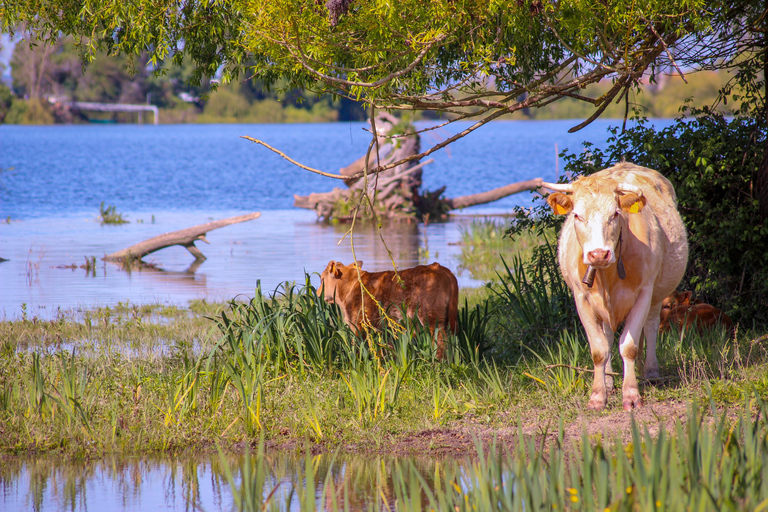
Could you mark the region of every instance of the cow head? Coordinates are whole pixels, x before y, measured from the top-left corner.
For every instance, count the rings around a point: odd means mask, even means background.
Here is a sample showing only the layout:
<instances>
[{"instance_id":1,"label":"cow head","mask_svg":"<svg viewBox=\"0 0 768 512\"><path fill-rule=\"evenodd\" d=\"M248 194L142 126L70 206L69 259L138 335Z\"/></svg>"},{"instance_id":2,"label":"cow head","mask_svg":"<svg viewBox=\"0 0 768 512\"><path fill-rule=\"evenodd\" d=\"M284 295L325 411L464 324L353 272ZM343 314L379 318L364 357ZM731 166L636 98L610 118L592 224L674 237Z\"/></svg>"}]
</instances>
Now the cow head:
<instances>
[{"instance_id":1,"label":"cow head","mask_svg":"<svg viewBox=\"0 0 768 512\"><path fill-rule=\"evenodd\" d=\"M647 202L639 187L625 183L616 185L606 181L602 182L588 181L585 185L578 181L571 184L555 184L543 183L542 186L557 191L547 196L547 201L557 215L570 215L575 233L583 252L583 264L598 268L604 268L616 262L616 247L626 215L640 212Z\"/></svg>"},{"instance_id":2,"label":"cow head","mask_svg":"<svg viewBox=\"0 0 768 512\"><path fill-rule=\"evenodd\" d=\"M345 265L339 262L331 261L320 275L321 282L317 292L318 297L323 296L325 301L329 303L335 303L335 299L337 295L339 283L353 272L356 274L357 269L362 267L362 261L358 261L350 265Z\"/></svg>"},{"instance_id":3,"label":"cow head","mask_svg":"<svg viewBox=\"0 0 768 512\"><path fill-rule=\"evenodd\" d=\"M690 306L692 303L692 292L688 291L680 292L674 291L662 301L662 309L673 309L679 306Z\"/></svg>"}]
</instances>

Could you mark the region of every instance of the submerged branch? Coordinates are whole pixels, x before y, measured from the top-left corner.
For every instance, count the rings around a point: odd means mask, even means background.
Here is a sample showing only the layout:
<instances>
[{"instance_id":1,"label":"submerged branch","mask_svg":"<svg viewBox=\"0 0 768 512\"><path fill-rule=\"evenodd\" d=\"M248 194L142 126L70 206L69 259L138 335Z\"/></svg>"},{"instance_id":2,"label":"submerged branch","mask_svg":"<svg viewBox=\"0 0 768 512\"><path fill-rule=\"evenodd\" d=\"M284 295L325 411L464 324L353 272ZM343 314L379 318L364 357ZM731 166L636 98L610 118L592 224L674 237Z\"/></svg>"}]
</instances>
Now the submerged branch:
<instances>
[{"instance_id":1,"label":"submerged branch","mask_svg":"<svg viewBox=\"0 0 768 512\"><path fill-rule=\"evenodd\" d=\"M175 245L183 246L199 261L207 259L193 243L199 240L209 244L205 236L209 231L230 225L255 219L261 216L260 212L252 213L220 220L214 221L184 229L159 235L104 257L105 261L116 261L139 260L145 256L161 249Z\"/></svg>"}]
</instances>

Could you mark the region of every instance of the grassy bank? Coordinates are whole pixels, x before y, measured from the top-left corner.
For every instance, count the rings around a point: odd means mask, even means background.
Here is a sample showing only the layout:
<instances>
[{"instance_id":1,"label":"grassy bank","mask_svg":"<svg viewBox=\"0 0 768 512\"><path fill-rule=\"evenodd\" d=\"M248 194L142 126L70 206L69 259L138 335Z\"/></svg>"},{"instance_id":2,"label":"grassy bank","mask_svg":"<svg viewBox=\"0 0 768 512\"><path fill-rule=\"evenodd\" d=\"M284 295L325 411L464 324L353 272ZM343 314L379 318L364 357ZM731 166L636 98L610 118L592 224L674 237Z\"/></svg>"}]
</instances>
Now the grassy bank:
<instances>
[{"instance_id":1,"label":"grassy bank","mask_svg":"<svg viewBox=\"0 0 768 512\"><path fill-rule=\"evenodd\" d=\"M54 451L78 456L232 446L264 437L270 446L294 446L307 440L323 449L346 448L359 451L466 450L468 445L428 435L424 445L414 444L413 436L421 432L458 429L469 439L474 433L487 437L506 433L511 439L520 425L531 435L557 417L568 424L583 418L595 423L620 411L620 393L614 393L605 412L584 412L591 376L582 370L591 366L587 344L571 310L560 305L549 267L526 266L518 260L502 282L489 289L489 298L475 297L476 304L462 303L459 336L450 339L447 362L437 362L429 332L415 325L363 339L353 336L336 310L317 298L312 287L283 287L270 297L257 290L252 302L223 304L194 303L189 309L124 305L45 322L30 319L0 323L0 451L19 454ZM741 328L733 338L721 331L662 335L658 350L664 380L643 385L644 399L650 404L701 398L709 386L716 404L734 404L753 389L761 396L768 394L768 360L764 335L754 330Z\"/></svg>"}]
</instances>

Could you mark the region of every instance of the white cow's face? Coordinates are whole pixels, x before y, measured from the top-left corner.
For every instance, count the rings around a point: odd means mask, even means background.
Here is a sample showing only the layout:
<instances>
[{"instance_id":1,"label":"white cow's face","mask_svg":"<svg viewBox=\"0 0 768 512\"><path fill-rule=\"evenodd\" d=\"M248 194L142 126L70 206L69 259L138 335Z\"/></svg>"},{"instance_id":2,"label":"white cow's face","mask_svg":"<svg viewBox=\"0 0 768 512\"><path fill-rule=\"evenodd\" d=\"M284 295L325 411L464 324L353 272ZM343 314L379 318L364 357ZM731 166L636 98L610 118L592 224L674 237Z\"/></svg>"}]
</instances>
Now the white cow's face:
<instances>
[{"instance_id":1,"label":"white cow's face","mask_svg":"<svg viewBox=\"0 0 768 512\"><path fill-rule=\"evenodd\" d=\"M640 212L645 203L645 198L634 193L626 193L620 192L606 193L583 187L574 191L572 195L557 193L551 194L547 199L556 214L568 214L583 254L583 263L598 268L604 268L616 262L616 249L621 231L621 226L626 223L627 214Z\"/></svg>"},{"instance_id":2,"label":"white cow's face","mask_svg":"<svg viewBox=\"0 0 768 512\"><path fill-rule=\"evenodd\" d=\"M574 228L578 242L582 248L584 264L593 266L597 268L604 268L616 261L616 246L618 242L622 221L621 217L622 213L615 198L604 194L580 194L574 197L574 205L571 215Z\"/></svg>"}]
</instances>

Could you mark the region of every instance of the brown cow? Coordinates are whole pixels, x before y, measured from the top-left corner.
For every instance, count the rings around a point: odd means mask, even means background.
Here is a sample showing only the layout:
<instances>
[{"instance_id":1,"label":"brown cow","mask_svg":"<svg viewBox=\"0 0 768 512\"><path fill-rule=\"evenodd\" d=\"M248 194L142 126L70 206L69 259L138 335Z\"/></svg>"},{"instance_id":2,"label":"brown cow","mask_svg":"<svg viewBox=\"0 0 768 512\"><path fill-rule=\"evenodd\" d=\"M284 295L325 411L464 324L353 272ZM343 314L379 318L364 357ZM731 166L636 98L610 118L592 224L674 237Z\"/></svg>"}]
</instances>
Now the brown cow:
<instances>
[{"instance_id":1,"label":"brown cow","mask_svg":"<svg viewBox=\"0 0 768 512\"><path fill-rule=\"evenodd\" d=\"M321 284L318 290L318 297L322 293L326 301L340 306L345 322L357 332L362 332L364 311L365 321L376 327L380 326L383 312L395 320L402 320L402 304L406 309L406 314L410 317L417 315L422 324L428 324L433 335L435 328L439 327L437 342L438 346L437 357L442 360L444 349L444 332L448 330L455 334L457 330L458 302L458 281L451 271L435 262L430 265L421 265L399 271L368 272L361 270L362 262L346 265L331 260L321 275ZM367 291L362 293L361 283ZM372 300L371 294L379 304Z\"/></svg>"},{"instance_id":2,"label":"brown cow","mask_svg":"<svg viewBox=\"0 0 768 512\"><path fill-rule=\"evenodd\" d=\"M695 304L702 304L700 300L692 298L692 292L688 291L680 292L674 291L662 301L662 309L671 309L680 306L689 306Z\"/></svg>"},{"instance_id":3,"label":"brown cow","mask_svg":"<svg viewBox=\"0 0 768 512\"><path fill-rule=\"evenodd\" d=\"M606 370L611 371L610 350L616 329L623 321L625 326L620 339L620 352L624 363L623 406L626 411L642 405L635 373L635 360L640 350L641 332L646 340L647 350L644 368L646 378L660 375L656 354L656 341L663 299L674 290L682 278L687 262L688 249L685 229L677 209L675 192L669 181L655 171L626 162L588 176L582 177L570 184L542 184L546 188L557 191L546 198L556 214L567 215L559 241L558 259L565 281L573 292L578 312L588 338L595 369L592 391L588 407L601 410L607 402L607 389L612 387L614 379L606 378Z\"/></svg>"},{"instance_id":4,"label":"brown cow","mask_svg":"<svg viewBox=\"0 0 768 512\"><path fill-rule=\"evenodd\" d=\"M720 325L726 327L729 331L733 331L733 322L725 313L711 305L701 302L693 304L686 304L662 309L661 314L661 320L659 328L659 332L668 332L673 324L680 331L687 330L693 327L700 333L706 329L710 329Z\"/></svg>"}]
</instances>

